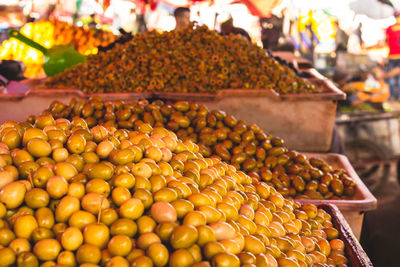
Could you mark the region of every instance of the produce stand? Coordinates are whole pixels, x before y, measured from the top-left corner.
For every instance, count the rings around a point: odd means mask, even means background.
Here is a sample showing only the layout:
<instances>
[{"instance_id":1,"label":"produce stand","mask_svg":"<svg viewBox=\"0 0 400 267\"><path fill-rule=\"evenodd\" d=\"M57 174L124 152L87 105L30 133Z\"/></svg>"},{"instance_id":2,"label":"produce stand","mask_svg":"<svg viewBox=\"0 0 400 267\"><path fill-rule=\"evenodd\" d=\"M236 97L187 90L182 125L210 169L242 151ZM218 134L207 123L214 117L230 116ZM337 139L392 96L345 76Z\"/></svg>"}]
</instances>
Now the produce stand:
<instances>
[{"instance_id":1,"label":"produce stand","mask_svg":"<svg viewBox=\"0 0 400 267\"><path fill-rule=\"evenodd\" d=\"M247 90L233 89L219 90L216 95L208 94L182 93L157 93L158 98L165 100L183 100L192 101L206 105L210 109L220 109L236 117L244 120L249 123L255 123L270 134L283 138L287 147L294 150L314 152L325 152L330 149L336 112L337 100L344 99L346 95L315 70L308 70L314 78L308 80L320 88L321 92L313 94L290 94L280 95L272 90Z\"/></svg>"},{"instance_id":2,"label":"produce stand","mask_svg":"<svg viewBox=\"0 0 400 267\"><path fill-rule=\"evenodd\" d=\"M157 99L169 101L187 100L206 105L210 109L220 109L249 123L255 123L267 132L284 139L288 148L301 151L320 152L325 152L330 149L335 118L337 101L345 98L345 94L336 87L326 78L313 69L307 70L314 78L307 79L322 91L314 94L291 94L279 95L273 89L265 90L227 89L219 90L216 94L204 93L167 93L163 92L145 93L120 93L94 94L102 96L106 100L114 100ZM68 101L72 98L88 98L89 96L77 90L32 89L25 94L6 94L0 95L0 123L10 119L20 120L31 114L36 114L44 109L54 100ZM5 110L14 110L13 114L6 114Z\"/></svg>"},{"instance_id":3,"label":"produce stand","mask_svg":"<svg viewBox=\"0 0 400 267\"><path fill-rule=\"evenodd\" d=\"M21 244L11 241L0 248L0 258L6 266L20 265L27 252L37 263L56 262L60 265L69 260L79 265L142 266L205 266L239 265L270 266L338 266L369 267L373 265L358 241L361 234L364 212L377 208L377 201L358 175L346 156L328 153L332 142L338 101L346 99L346 94L312 67L311 63L288 52L277 52L272 55L280 59L265 58L265 51L259 48L243 49L248 43L240 39L229 52L240 59L235 61L220 51L228 51L226 44L217 42L223 37L196 26L208 43L204 48L193 46L190 55L185 55L186 43L204 44L203 39L183 38L188 31L171 31L166 44L147 42L160 36L149 34L139 46L135 41L120 50L117 44L110 53L99 53L99 57L91 57L83 64L49 80L43 88L46 79L26 80L15 88L0 94L0 208L4 209L5 232L26 242ZM53 217L53 225L46 227L40 217L42 211ZM39 228L46 228L49 238L41 238ZM195 61L206 56L212 56L203 62ZM97 53L97 48L93 48L88 54ZM125 57L127 51L136 57ZM176 58L168 56L173 52L177 54ZM84 92L108 92L90 94Z\"/></svg>"},{"instance_id":4,"label":"produce stand","mask_svg":"<svg viewBox=\"0 0 400 267\"><path fill-rule=\"evenodd\" d=\"M317 207L327 211L332 217L332 220L335 228L339 230L340 239L345 242L345 250L348 256L349 260L349 266L356 267L368 267L373 266L369 258L361 246L357 239L353 233L351 228L346 220L344 216L336 206L331 204L322 204Z\"/></svg>"},{"instance_id":5,"label":"produce stand","mask_svg":"<svg viewBox=\"0 0 400 267\"><path fill-rule=\"evenodd\" d=\"M301 200L302 203L307 203L320 204L331 203L336 204L343 213L358 239L361 232L363 217L363 212L376 208L376 199L368 190L356 173L348 160L345 156L336 154L316 154L310 153L306 156L320 158L324 160L335 168L342 168L346 170L356 183L356 193L355 200ZM38 114L50 104L54 99L61 99L66 103L72 98L88 98L89 96L78 90L51 90L38 89L31 90L24 96L12 95L8 96L8 100L13 99L13 101L8 102L8 106L11 103L15 105L15 112L8 114L5 112L1 112L3 121L11 119L18 120L22 120L29 114ZM221 105L212 106L212 99L218 103L224 103L228 105L230 99L236 99L236 104L239 105L240 98L244 104L248 99L243 97L244 90L222 90L216 96L208 94L195 95L191 96L199 103L204 103L208 104L210 109L215 108L221 109L231 114L233 110L227 111L227 108ZM118 100L131 101L137 100L145 98L149 99L154 98L155 94L129 93L124 94L118 93L116 94L95 94L107 101L114 101ZM265 99L283 99L289 101L294 101L296 96L291 95L279 96L271 90L255 90L245 92L250 96L250 100L256 101L262 97ZM158 98L169 100L188 100L188 94L169 94L157 93ZM327 100L335 94L327 92L324 96ZM279 120L275 118L275 121L269 122L279 126ZM236 118L243 119L243 114L246 115L243 111ZM307 136L306 134L301 135L295 134L297 138ZM260 103L257 107L262 108L265 106ZM249 109L247 115L251 116L251 109ZM283 106L288 103L280 101ZM307 99L307 96L302 96L303 99ZM272 121L275 116L270 116ZM259 116L260 121L263 118ZM3 104L0 109L4 108Z\"/></svg>"},{"instance_id":6,"label":"produce stand","mask_svg":"<svg viewBox=\"0 0 400 267\"><path fill-rule=\"evenodd\" d=\"M354 235L359 239L361 234L364 212L367 211L376 209L377 205L377 200L368 189L359 177L352 166L347 157L343 155L330 153L326 154L306 153L305 154L308 158L315 157L324 160L334 168L341 168L347 171L356 184L355 200L298 200L301 204L311 203L316 205L328 203L336 205L342 213L353 231Z\"/></svg>"}]
</instances>

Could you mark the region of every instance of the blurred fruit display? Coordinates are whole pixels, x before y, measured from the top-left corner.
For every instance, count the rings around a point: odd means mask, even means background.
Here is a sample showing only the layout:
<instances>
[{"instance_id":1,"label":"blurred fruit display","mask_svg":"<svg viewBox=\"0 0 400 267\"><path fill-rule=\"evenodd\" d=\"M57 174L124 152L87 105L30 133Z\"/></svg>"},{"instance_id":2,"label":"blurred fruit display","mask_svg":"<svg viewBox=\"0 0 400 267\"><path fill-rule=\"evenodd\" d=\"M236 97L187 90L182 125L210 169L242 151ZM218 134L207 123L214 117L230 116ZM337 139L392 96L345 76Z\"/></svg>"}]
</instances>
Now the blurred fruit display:
<instances>
[{"instance_id":1,"label":"blurred fruit display","mask_svg":"<svg viewBox=\"0 0 400 267\"><path fill-rule=\"evenodd\" d=\"M82 55L96 54L98 51L97 46L105 46L114 41L116 37L113 33L102 30L94 30L89 28L79 27L64 22L53 20L43 20L38 22L25 24L21 29L21 33L48 48L58 45L65 45L72 44ZM0 48L0 59L9 59L21 61L27 66L24 74L27 77L33 77L44 74L42 66L44 57L42 53L12 38L3 42Z\"/></svg>"}]
</instances>

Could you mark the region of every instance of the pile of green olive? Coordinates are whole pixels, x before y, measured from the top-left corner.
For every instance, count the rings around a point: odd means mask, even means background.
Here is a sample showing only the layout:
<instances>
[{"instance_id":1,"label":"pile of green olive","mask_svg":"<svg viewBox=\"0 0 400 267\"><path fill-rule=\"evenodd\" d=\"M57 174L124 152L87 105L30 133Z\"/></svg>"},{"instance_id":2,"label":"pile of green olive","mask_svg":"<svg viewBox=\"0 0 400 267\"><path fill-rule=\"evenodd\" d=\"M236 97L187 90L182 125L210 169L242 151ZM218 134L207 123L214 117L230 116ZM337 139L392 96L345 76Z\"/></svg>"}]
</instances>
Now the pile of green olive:
<instances>
[{"instance_id":1,"label":"pile of green olive","mask_svg":"<svg viewBox=\"0 0 400 267\"><path fill-rule=\"evenodd\" d=\"M92 123L95 118L74 116L70 119L44 114L20 123L10 121L0 125L0 266L38 267L69 266L93 267L97 266L146 267L156 266L189 267L287 266L292 267L321 266L347 266L345 245L333 225L331 215L313 205L302 205L285 198L265 181L258 181L216 157L208 158L201 155L199 146L189 140L179 140L173 132L162 127L138 120L134 121L135 129L123 129L113 126L110 119L102 125ZM90 106L99 104L100 109L93 108L93 114L104 109L110 111L110 105L93 99ZM127 111L116 103L113 107L118 117ZM77 109L78 105L72 105L70 109L81 112L90 108L87 104L82 110ZM150 104L140 105L134 110L149 110ZM62 107L61 112L69 107Z\"/></svg>"},{"instance_id":2,"label":"pile of green olive","mask_svg":"<svg viewBox=\"0 0 400 267\"><path fill-rule=\"evenodd\" d=\"M250 125L220 110L209 111L204 105L182 101L170 104L158 100L151 102L146 100L129 103L104 101L100 98L94 97L88 100L78 100L74 99L67 105L60 102L54 102L43 114L51 114L56 117L63 117L71 119L75 116L84 117L90 127L98 124L123 129L129 129L140 130L144 123L149 126L161 126L173 131L182 140L190 140L198 145L202 155L206 157L216 157L231 164L257 180L264 181L275 188L285 197L309 199L353 199L355 194L355 183L344 169L334 169L329 164L322 160L314 158L309 159L302 154L288 149L284 145L284 141L280 138L269 135L256 125ZM35 119L34 116L27 120L31 122Z\"/></svg>"}]
</instances>

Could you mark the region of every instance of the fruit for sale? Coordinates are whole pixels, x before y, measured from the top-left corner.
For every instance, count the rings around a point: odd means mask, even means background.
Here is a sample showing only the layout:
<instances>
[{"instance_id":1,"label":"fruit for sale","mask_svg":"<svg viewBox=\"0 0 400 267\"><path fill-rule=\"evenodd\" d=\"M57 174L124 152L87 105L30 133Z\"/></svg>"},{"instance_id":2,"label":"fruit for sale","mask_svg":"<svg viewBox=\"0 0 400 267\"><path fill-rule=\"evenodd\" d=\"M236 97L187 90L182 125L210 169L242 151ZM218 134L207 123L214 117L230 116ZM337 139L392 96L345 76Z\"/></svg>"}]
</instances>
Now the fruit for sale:
<instances>
[{"instance_id":1,"label":"fruit for sale","mask_svg":"<svg viewBox=\"0 0 400 267\"><path fill-rule=\"evenodd\" d=\"M68 45L72 44L77 51L84 55L97 54L98 51L97 46L106 46L116 40L116 36L111 32L102 30L95 30L85 27L79 27L65 22L54 20L40 20L39 22L29 23L25 24L21 29L21 33L32 39L47 48L50 48L56 45ZM44 57L42 53L24 44L13 38L2 42L0 49L0 59L22 61L26 67L24 74L25 77L33 77L44 74L44 71L42 67Z\"/></svg>"},{"instance_id":2,"label":"fruit for sale","mask_svg":"<svg viewBox=\"0 0 400 267\"><path fill-rule=\"evenodd\" d=\"M68 157L58 163L42 155L31 155L28 150L28 142L39 136L48 141L47 129L38 123L47 115L37 116L35 121L22 123L8 122L0 126L0 137L11 129L18 129L17 133L28 141L12 148L2 142L2 157L7 164L1 168L6 171L11 169L6 166L16 166L17 178L0 188L0 211L0 254L2 266L51 266L55 265L108 266L236 266L248 264L259 266L303 266L322 264L346 266L347 258L343 249L345 244L339 240L328 213L312 205L302 205L284 197L264 181L254 179L220 159L204 157L199 153L199 146L188 140L179 140L173 132L157 125L142 125L141 130L121 129L105 124L89 125L83 117L65 118L55 118L53 126L64 133L67 140L54 150L63 147L71 155L75 155L75 160L67 162ZM114 147L107 157L103 154L101 162L93 163L83 154L97 151L97 146L105 140L111 141ZM38 164L38 168L23 169L25 176L20 175L21 166L27 163ZM168 160L159 160L159 150ZM75 168L79 158L83 160L81 167ZM113 196L113 191L124 192Z\"/></svg>"},{"instance_id":3,"label":"fruit for sale","mask_svg":"<svg viewBox=\"0 0 400 267\"><path fill-rule=\"evenodd\" d=\"M327 163L322 160L314 158L309 159L302 154L286 148L282 139L267 134L255 124L250 125L220 110L209 111L205 106L182 101L171 104L167 104L161 101L148 102L144 101L127 103L119 102L103 102L99 97L94 97L87 101L80 101L72 100L68 106L55 101L45 112L57 117L66 117L71 119L75 116L84 116L91 126L102 124L120 129L146 131L145 128L157 126L163 126L174 132L183 141L192 141L198 145L200 153L205 157L211 157L220 159L229 163L253 178L275 188L281 194L286 197L308 199L353 199L355 194L355 183L344 169L334 169ZM199 184L202 189L213 182L211 176L204 173L200 175ZM263 185L257 185L257 192L261 197L268 198L269 190L263 190ZM79 106L91 106L95 113L84 115ZM160 159L160 150L151 148L147 152L153 151L153 159ZM183 169L180 161L171 160L173 168ZM132 140L144 144L143 135L139 135ZM110 151L113 146L108 140L100 143L101 147L107 143ZM179 218L182 206L175 206ZM115 115L120 113L130 114L130 116L121 117ZM139 174L139 163L134 170L134 174ZM184 120L188 122L179 126L179 122ZM146 165L148 174L151 168ZM116 154L108 152L104 155ZM143 172L139 176L147 176ZM58 108L63 105L63 109Z\"/></svg>"},{"instance_id":4,"label":"fruit for sale","mask_svg":"<svg viewBox=\"0 0 400 267\"><path fill-rule=\"evenodd\" d=\"M280 94L293 93L311 93L318 92L314 85L299 77L290 67L281 65L273 58L268 56L262 48L237 36L220 36L217 32L209 30L205 25L178 31L174 31L159 33L155 31L134 35L132 40L126 43L117 45L104 53L88 56L85 62L53 77L47 81L45 86L52 89L65 88L73 88L80 89L87 93L140 92L151 92L155 91L172 92L181 92L214 93L220 89L273 89ZM183 118L176 121L182 126L189 122Z\"/></svg>"}]
</instances>

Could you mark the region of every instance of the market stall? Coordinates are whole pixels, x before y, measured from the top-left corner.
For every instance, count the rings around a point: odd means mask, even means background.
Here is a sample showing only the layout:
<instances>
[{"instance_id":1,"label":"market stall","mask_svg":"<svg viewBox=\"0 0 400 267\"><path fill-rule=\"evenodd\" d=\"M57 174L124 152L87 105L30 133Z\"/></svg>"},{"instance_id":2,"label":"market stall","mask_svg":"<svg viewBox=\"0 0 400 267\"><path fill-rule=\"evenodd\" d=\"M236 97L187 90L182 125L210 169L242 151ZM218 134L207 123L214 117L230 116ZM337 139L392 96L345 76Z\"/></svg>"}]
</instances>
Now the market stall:
<instances>
[{"instance_id":1,"label":"market stall","mask_svg":"<svg viewBox=\"0 0 400 267\"><path fill-rule=\"evenodd\" d=\"M345 98L345 94L313 68L299 68L273 56L240 35L222 36L204 26L191 24L188 28L178 31L144 33L112 45L103 51L93 53L100 41L95 41L85 61L51 77L25 81L9 87L0 96L0 230L0 257L4 266L20 265L41 266L48 264L95 266L373 266L359 242L364 212L377 208L377 202L344 155L326 153L331 147L337 102ZM76 42L91 46L79 36Z\"/></svg>"}]
</instances>

